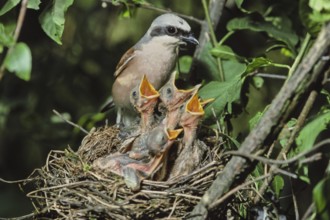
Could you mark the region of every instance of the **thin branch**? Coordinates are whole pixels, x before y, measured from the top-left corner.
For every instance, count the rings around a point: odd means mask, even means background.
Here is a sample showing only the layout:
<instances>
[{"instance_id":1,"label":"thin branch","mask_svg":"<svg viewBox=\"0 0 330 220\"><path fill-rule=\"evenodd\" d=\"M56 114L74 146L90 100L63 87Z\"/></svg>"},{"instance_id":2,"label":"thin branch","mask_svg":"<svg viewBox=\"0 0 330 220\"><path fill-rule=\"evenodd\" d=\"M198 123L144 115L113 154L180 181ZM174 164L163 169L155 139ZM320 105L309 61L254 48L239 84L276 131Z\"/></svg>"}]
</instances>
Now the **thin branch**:
<instances>
[{"instance_id":1,"label":"thin branch","mask_svg":"<svg viewBox=\"0 0 330 220\"><path fill-rule=\"evenodd\" d=\"M5 73L5 64L4 60L9 56L13 49L17 41L20 34L25 17L27 6L28 0L23 0L21 4L21 6L18 18L16 27L14 33L13 37L15 43L10 47L9 47L6 55L0 68L0 82L3 77Z\"/></svg>"},{"instance_id":2,"label":"thin branch","mask_svg":"<svg viewBox=\"0 0 330 220\"><path fill-rule=\"evenodd\" d=\"M199 19L192 16L190 16L183 14L175 12L169 9L160 8L153 5L149 3L134 4L132 3L126 3L127 6L132 7L139 7L145 9L151 10L162 13L172 13L179 16L183 18L194 22L200 25L204 24L203 23L203 21ZM101 0L101 1L106 3L113 4L113 1L111 0Z\"/></svg>"},{"instance_id":3,"label":"thin branch","mask_svg":"<svg viewBox=\"0 0 330 220\"><path fill-rule=\"evenodd\" d=\"M283 80L287 79L287 76L274 74L266 73L257 73L256 76L264 77L264 78L279 79L283 79Z\"/></svg>"},{"instance_id":4,"label":"thin branch","mask_svg":"<svg viewBox=\"0 0 330 220\"><path fill-rule=\"evenodd\" d=\"M313 212L315 208L315 204L313 203L311 203L311 204L307 209L302 218L302 220L304 220L311 219L309 218L310 216Z\"/></svg>"},{"instance_id":5,"label":"thin branch","mask_svg":"<svg viewBox=\"0 0 330 220\"><path fill-rule=\"evenodd\" d=\"M298 117L297 122L293 131L292 132L290 137L286 144L278 155L276 159L277 160L281 160L285 154L286 155L289 151L297 135L301 129L316 99L317 93L314 89L310 94L299 116ZM264 182L261 187L259 191L261 195L265 192L267 188L269 183L272 181L272 177L271 177L265 181ZM259 202L260 198L261 197L256 196L254 200L255 204ZM269 171L270 174L274 168L275 167L271 167ZM296 155L296 159L298 155ZM293 159L295 158L291 158L291 160Z\"/></svg>"},{"instance_id":6,"label":"thin branch","mask_svg":"<svg viewBox=\"0 0 330 220\"><path fill-rule=\"evenodd\" d=\"M74 123L66 119L65 117L55 110L53 110L54 113L64 121L73 126L74 127L78 128L80 130L86 134L90 133L89 132L83 128L81 126Z\"/></svg>"},{"instance_id":7,"label":"thin branch","mask_svg":"<svg viewBox=\"0 0 330 220\"><path fill-rule=\"evenodd\" d=\"M306 50L311 38L311 35L308 33L307 33L305 38L299 51L299 53L294 61L294 62L290 69L288 74L288 78L290 78L293 73L295 72L298 65L301 61L303 57L303 56L306 52Z\"/></svg>"},{"instance_id":8,"label":"thin branch","mask_svg":"<svg viewBox=\"0 0 330 220\"><path fill-rule=\"evenodd\" d=\"M250 185L269 177L270 175L271 174L267 174L262 176L261 176L250 181L245 182L245 183L238 186L234 188L229 191L223 196L214 202L210 204L209 209L213 209L215 208L222 203L227 199L238 191Z\"/></svg>"},{"instance_id":9,"label":"thin branch","mask_svg":"<svg viewBox=\"0 0 330 220\"><path fill-rule=\"evenodd\" d=\"M319 147L322 147L323 145L320 146L316 148L313 148L309 150L303 152L287 160L271 159L255 155L238 151L228 151L223 154L224 155L231 154L229 155L241 156L247 158L251 160L257 160L265 164L276 165L284 165L294 163L301 159L305 156L319 149ZM313 159L306 160L307 162L311 161L315 161L314 155L311 157L307 157Z\"/></svg>"}]
</instances>

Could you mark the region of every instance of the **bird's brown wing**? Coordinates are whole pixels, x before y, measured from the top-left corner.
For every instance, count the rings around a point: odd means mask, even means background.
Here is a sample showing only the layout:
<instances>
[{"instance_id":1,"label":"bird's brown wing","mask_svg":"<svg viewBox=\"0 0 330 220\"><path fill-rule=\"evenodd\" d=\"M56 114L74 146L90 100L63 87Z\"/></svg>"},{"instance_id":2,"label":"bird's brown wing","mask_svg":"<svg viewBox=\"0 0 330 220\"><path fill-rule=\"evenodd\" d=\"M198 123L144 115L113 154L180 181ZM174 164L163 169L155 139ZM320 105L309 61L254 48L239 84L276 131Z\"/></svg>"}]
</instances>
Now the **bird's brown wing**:
<instances>
[{"instance_id":1,"label":"bird's brown wing","mask_svg":"<svg viewBox=\"0 0 330 220\"><path fill-rule=\"evenodd\" d=\"M127 66L130 61L134 58L136 54L135 55L135 50L133 47L129 49L122 57L116 67L116 70L114 74L115 77L119 77L118 76Z\"/></svg>"}]
</instances>

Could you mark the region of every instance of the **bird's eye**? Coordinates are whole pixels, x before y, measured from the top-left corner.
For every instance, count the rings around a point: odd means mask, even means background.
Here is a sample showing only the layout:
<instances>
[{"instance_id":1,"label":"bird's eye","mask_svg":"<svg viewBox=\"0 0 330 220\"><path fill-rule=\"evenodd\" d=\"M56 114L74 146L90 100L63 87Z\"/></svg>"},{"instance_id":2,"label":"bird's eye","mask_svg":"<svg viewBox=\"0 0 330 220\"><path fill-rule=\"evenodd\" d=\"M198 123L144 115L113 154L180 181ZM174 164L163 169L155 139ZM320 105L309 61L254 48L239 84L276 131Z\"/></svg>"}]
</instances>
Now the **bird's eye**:
<instances>
[{"instance_id":1,"label":"bird's eye","mask_svg":"<svg viewBox=\"0 0 330 220\"><path fill-rule=\"evenodd\" d=\"M167 88L166 91L167 95L170 95L172 92L171 88Z\"/></svg>"},{"instance_id":2,"label":"bird's eye","mask_svg":"<svg viewBox=\"0 0 330 220\"><path fill-rule=\"evenodd\" d=\"M175 35L178 31L176 30L178 29L172 26L168 26L167 28L166 26L166 32L170 35Z\"/></svg>"},{"instance_id":3,"label":"bird's eye","mask_svg":"<svg viewBox=\"0 0 330 220\"><path fill-rule=\"evenodd\" d=\"M137 98L137 91L133 91L132 93L132 97L135 98Z\"/></svg>"}]
</instances>

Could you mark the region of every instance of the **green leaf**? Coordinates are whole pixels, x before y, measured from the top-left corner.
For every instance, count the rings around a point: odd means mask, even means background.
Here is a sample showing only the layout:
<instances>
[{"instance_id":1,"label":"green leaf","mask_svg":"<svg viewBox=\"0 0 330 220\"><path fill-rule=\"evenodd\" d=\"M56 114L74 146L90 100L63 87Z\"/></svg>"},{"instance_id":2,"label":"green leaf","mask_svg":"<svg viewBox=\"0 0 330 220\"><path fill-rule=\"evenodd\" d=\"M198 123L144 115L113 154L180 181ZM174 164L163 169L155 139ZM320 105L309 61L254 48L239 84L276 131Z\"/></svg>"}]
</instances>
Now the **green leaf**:
<instances>
[{"instance_id":1,"label":"green leaf","mask_svg":"<svg viewBox=\"0 0 330 220\"><path fill-rule=\"evenodd\" d=\"M11 72L15 72L16 76L26 81L30 79L31 70L32 66L32 59L31 52L28 46L24 43L17 43L13 48L11 52L7 55L4 61L5 67Z\"/></svg>"},{"instance_id":2,"label":"green leaf","mask_svg":"<svg viewBox=\"0 0 330 220\"><path fill-rule=\"evenodd\" d=\"M221 112L225 109L226 105L230 105L234 102L238 101L240 97L240 93L243 81L240 76L236 76L233 80L229 81L221 82L217 81L213 81L205 85L199 92L199 94L202 98L203 99L214 98L215 100L206 107L205 112L205 118L213 117L212 110L213 108L216 114L216 115L220 115Z\"/></svg>"},{"instance_id":3,"label":"green leaf","mask_svg":"<svg viewBox=\"0 0 330 220\"><path fill-rule=\"evenodd\" d=\"M16 6L20 1L21 0L7 0L7 1L4 5L0 10L0 16L4 15L6 13Z\"/></svg>"},{"instance_id":4,"label":"green leaf","mask_svg":"<svg viewBox=\"0 0 330 220\"><path fill-rule=\"evenodd\" d=\"M39 7L39 6L41 2L41 0L29 0L27 6L27 8L37 10L41 9Z\"/></svg>"},{"instance_id":5,"label":"green leaf","mask_svg":"<svg viewBox=\"0 0 330 220\"><path fill-rule=\"evenodd\" d=\"M323 25L311 19L310 16L312 13L313 12L311 8L308 6L309 0L300 0L299 3L299 16L303 24L307 30L312 36L316 36L317 34L320 30L322 26Z\"/></svg>"},{"instance_id":6,"label":"green leaf","mask_svg":"<svg viewBox=\"0 0 330 220\"><path fill-rule=\"evenodd\" d=\"M279 198L281 190L283 189L284 185L284 181L282 177L278 175L277 174L272 182L272 187L275 192L275 194L277 197L278 198Z\"/></svg>"},{"instance_id":7,"label":"green leaf","mask_svg":"<svg viewBox=\"0 0 330 220\"><path fill-rule=\"evenodd\" d=\"M289 69L290 67L286 65L274 63L270 60L266 58L262 57L256 57L258 58L254 58L248 65L247 68L246 73L250 73L254 71L259 68L265 67L272 66L283 68L287 68Z\"/></svg>"},{"instance_id":8,"label":"green leaf","mask_svg":"<svg viewBox=\"0 0 330 220\"><path fill-rule=\"evenodd\" d=\"M235 60L222 60L222 67L224 72L225 78L226 81L230 81L233 79L237 76L241 76L242 74L246 72L246 64L239 62Z\"/></svg>"},{"instance_id":9,"label":"green leaf","mask_svg":"<svg viewBox=\"0 0 330 220\"><path fill-rule=\"evenodd\" d=\"M192 62L192 60L193 60L191 56L186 55L179 58L179 63L180 73L189 73Z\"/></svg>"},{"instance_id":10,"label":"green leaf","mask_svg":"<svg viewBox=\"0 0 330 220\"><path fill-rule=\"evenodd\" d=\"M329 198L330 192L330 177L328 176L322 180L314 187L313 192L313 199L315 204L316 210L318 217L317 219L325 220L329 220L330 218L330 196Z\"/></svg>"},{"instance_id":11,"label":"green leaf","mask_svg":"<svg viewBox=\"0 0 330 220\"><path fill-rule=\"evenodd\" d=\"M229 46L223 45L215 45L217 46L212 49L211 50L211 54L216 57L224 59L234 59L239 61L243 61L245 59L234 53L234 52Z\"/></svg>"},{"instance_id":12,"label":"green leaf","mask_svg":"<svg viewBox=\"0 0 330 220\"><path fill-rule=\"evenodd\" d=\"M48 6L42 13L39 18L42 28L49 37L57 43L61 45L62 44L61 39L64 30L65 16L65 12L67 11L68 7L72 5L73 4L73 0L55 0L52 2L52 6Z\"/></svg>"},{"instance_id":13,"label":"green leaf","mask_svg":"<svg viewBox=\"0 0 330 220\"><path fill-rule=\"evenodd\" d=\"M311 149L313 146L318 135L328 127L330 123L330 110L327 110L321 114L317 116L311 121L306 124L300 132L297 138L296 139L296 144L297 146L296 153L303 152Z\"/></svg>"},{"instance_id":14,"label":"green leaf","mask_svg":"<svg viewBox=\"0 0 330 220\"><path fill-rule=\"evenodd\" d=\"M207 42L202 50L198 59L205 65L207 69L206 73L209 75L207 76L213 80L220 80L219 70L217 64L216 59L212 56L210 52L212 48L212 46L210 42Z\"/></svg>"},{"instance_id":15,"label":"green leaf","mask_svg":"<svg viewBox=\"0 0 330 220\"><path fill-rule=\"evenodd\" d=\"M12 36L7 34L5 30L5 29L4 25L0 23L0 45L3 45L8 47L13 45L14 44L14 40Z\"/></svg>"},{"instance_id":16,"label":"green leaf","mask_svg":"<svg viewBox=\"0 0 330 220\"><path fill-rule=\"evenodd\" d=\"M255 21L250 17L244 17L242 18L235 18L231 20L227 23L227 28L229 31L244 30L248 30L260 32L266 32L269 36L286 44L290 50L295 51L295 46L298 42L298 36L293 32L291 28L287 25L281 27L281 25L275 25L271 22L263 21ZM288 22L281 21L280 23L283 24L288 23ZM285 19L283 18L277 18L280 19Z\"/></svg>"}]
</instances>

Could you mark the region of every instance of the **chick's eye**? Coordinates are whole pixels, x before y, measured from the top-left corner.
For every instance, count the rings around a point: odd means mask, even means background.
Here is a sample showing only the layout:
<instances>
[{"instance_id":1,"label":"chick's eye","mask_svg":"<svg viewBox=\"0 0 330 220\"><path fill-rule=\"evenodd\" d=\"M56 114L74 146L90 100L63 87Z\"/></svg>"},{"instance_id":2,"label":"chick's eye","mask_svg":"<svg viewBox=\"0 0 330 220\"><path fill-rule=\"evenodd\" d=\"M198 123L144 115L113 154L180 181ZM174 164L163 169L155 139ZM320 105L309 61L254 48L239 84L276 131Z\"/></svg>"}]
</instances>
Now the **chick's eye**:
<instances>
[{"instance_id":1,"label":"chick's eye","mask_svg":"<svg viewBox=\"0 0 330 220\"><path fill-rule=\"evenodd\" d=\"M137 92L135 91L132 92L132 97L135 98L137 98Z\"/></svg>"},{"instance_id":2,"label":"chick's eye","mask_svg":"<svg viewBox=\"0 0 330 220\"><path fill-rule=\"evenodd\" d=\"M171 88L167 88L166 91L166 92L169 96L172 92Z\"/></svg>"},{"instance_id":3,"label":"chick's eye","mask_svg":"<svg viewBox=\"0 0 330 220\"><path fill-rule=\"evenodd\" d=\"M176 28L172 26L168 26L166 29L166 30L169 35L173 35L177 33L177 29Z\"/></svg>"}]
</instances>

